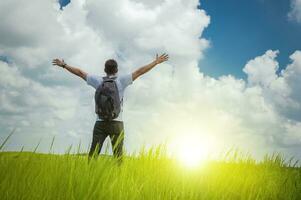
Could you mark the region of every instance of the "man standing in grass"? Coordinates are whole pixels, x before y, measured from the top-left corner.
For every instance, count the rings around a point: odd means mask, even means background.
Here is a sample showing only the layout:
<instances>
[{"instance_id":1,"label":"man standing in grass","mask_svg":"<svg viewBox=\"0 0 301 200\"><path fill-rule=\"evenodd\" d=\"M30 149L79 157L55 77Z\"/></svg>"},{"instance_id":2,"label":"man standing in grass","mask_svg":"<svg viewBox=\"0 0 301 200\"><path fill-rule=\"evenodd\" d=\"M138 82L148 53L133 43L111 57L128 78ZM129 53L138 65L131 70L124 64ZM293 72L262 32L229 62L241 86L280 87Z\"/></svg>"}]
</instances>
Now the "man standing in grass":
<instances>
[{"instance_id":1,"label":"man standing in grass","mask_svg":"<svg viewBox=\"0 0 301 200\"><path fill-rule=\"evenodd\" d=\"M122 76L118 76L118 65L116 61L112 59L106 60L104 70L106 74L105 77L89 74L78 68L69 65L64 62L64 60L56 59L52 60L52 64L63 68L86 81L88 85L89 85L96 89L95 98L95 111L97 115L97 119L93 131L93 137L91 147L89 153L90 158L94 153L98 155L100 153L103 143L107 136L110 136L114 156L121 160L123 152L124 128L122 117L123 94L127 86L128 86L140 76L149 71L157 65L168 60L168 54L163 54L160 56L156 55L156 59L152 62L139 68L131 74L127 74Z\"/></svg>"}]
</instances>

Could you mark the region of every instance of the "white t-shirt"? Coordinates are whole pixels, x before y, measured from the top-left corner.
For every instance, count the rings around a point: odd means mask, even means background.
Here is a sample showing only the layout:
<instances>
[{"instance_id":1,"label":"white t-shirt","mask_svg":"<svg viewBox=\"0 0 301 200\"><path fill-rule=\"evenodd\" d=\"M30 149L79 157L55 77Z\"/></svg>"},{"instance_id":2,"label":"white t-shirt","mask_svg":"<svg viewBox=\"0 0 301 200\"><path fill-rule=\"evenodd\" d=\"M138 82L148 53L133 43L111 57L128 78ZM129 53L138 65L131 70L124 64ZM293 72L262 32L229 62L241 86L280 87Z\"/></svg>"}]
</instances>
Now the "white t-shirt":
<instances>
[{"instance_id":1,"label":"white t-shirt","mask_svg":"<svg viewBox=\"0 0 301 200\"><path fill-rule=\"evenodd\" d=\"M126 74L128 75L118 76L117 75L116 82L119 94L121 110L119 116L113 121L122 121L123 102L124 90L125 92L126 87L133 83L132 74ZM103 77L95 75L92 75L88 74L86 78L86 80L87 84L91 86L96 89L97 89L100 84L102 83L103 79ZM96 121L101 121L103 120L99 118L97 114L96 117L97 115ZM115 76L109 76L111 78Z\"/></svg>"}]
</instances>

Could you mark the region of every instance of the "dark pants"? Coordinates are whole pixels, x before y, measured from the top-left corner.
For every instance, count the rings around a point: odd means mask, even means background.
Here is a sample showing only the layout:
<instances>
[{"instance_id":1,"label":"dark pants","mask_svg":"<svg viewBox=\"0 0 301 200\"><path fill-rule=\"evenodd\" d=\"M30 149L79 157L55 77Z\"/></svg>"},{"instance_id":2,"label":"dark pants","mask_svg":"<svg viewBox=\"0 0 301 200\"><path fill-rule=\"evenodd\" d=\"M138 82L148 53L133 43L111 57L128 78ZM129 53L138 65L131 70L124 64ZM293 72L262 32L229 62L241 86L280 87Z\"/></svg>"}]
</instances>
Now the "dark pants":
<instances>
[{"instance_id":1,"label":"dark pants","mask_svg":"<svg viewBox=\"0 0 301 200\"><path fill-rule=\"evenodd\" d=\"M121 159L123 152L124 131L124 127L123 122L117 121L103 122L105 121L97 121L94 126L92 143L90 149L89 156L90 158L93 154L98 155L100 152L104 142L107 136L110 136L111 141L113 150L113 155L118 158Z\"/></svg>"}]
</instances>

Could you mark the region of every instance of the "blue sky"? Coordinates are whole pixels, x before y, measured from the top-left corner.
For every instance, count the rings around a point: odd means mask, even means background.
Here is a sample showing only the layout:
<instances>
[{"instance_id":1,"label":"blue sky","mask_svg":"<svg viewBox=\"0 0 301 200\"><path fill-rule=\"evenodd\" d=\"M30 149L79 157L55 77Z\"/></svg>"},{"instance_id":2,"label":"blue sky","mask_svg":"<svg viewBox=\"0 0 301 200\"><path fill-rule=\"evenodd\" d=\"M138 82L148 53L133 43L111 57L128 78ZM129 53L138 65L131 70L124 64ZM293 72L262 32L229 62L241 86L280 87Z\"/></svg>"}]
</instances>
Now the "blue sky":
<instances>
[{"instance_id":1,"label":"blue sky","mask_svg":"<svg viewBox=\"0 0 301 200\"><path fill-rule=\"evenodd\" d=\"M70 0L59 0L59 2L61 6L61 8L65 6L70 3Z\"/></svg>"},{"instance_id":2,"label":"blue sky","mask_svg":"<svg viewBox=\"0 0 301 200\"><path fill-rule=\"evenodd\" d=\"M289 62L289 56L296 50L301 48L301 40L298 39L301 34L301 25L293 21L288 20L288 15L290 8L290 0L229 0L225 1L215 0L201 0L201 8L204 9L211 18L211 22L208 28L205 29L203 37L210 40L211 46L205 53L205 58L199 64L201 71L210 76L217 77L224 75L231 74L239 78L244 78L246 77L242 70L248 60L258 55L262 54L269 49L281 51L278 58L280 69L284 68ZM60 0L61 6L66 6L71 0Z\"/></svg>"},{"instance_id":3,"label":"blue sky","mask_svg":"<svg viewBox=\"0 0 301 200\"><path fill-rule=\"evenodd\" d=\"M23 145L30 151L43 138L40 151L48 151L48 146L54 135L57 140L55 152L63 152L71 144L77 144L81 140L86 150L91 142L93 125L95 118L93 96L95 91L84 82L66 71L51 65L51 58L64 58L67 63L76 66L89 73L98 74L103 71L103 64L106 59L115 57L121 49L127 60L119 60L121 73L129 73L152 60L156 51L164 48L172 55L172 59L136 81L126 92L124 112L127 136L125 144L129 152L140 149L143 144L156 145L168 139L178 141L179 137L187 132L196 135L205 141L212 141L212 145L218 151L224 148L236 146L260 156L267 152L279 151L300 157L301 137L299 132L301 128L301 47L299 38L301 25L301 0L229 1L201 0L201 7L207 14L201 13L196 9L198 2L194 0L174 0L164 1L134 0L109 1L105 0L88 0L84 5L82 0L72 0L72 6L64 10L58 10L51 1L34 0L30 3L12 0L0 2L0 72L5 75L0 80L0 139L17 126L16 134L8 144L9 150L19 150ZM280 51L279 60L282 67L288 65L290 55L293 63L284 70L280 78L276 73L277 64L275 58L277 51L266 51L271 49ZM212 47L201 50L203 45L197 42L199 38L209 40ZM207 76L197 73L196 66L200 53L205 55L198 65ZM179 22L185 24L185 31L178 26ZM159 27L151 33L148 27ZM295 21L288 20L288 12ZM290 7L291 2L298 2L295 6ZM235 75L213 79L228 74ZM200 30L205 30L201 36Z\"/></svg>"},{"instance_id":4,"label":"blue sky","mask_svg":"<svg viewBox=\"0 0 301 200\"><path fill-rule=\"evenodd\" d=\"M301 26L295 22L288 20L288 13L290 9L290 0L251 0L229 0L225 1L215 0L203 0L200 5L211 17L211 23L204 33L204 37L208 39L212 42L212 46L205 54L205 58L200 64L201 70L207 74L215 77L224 74L232 74L238 77L244 77L242 69L246 62L257 55L263 54L267 49L279 50L280 52L278 59L281 68L286 66L289 61L289 57L293 52L301 47L301 40L297 39L301 36Z\"/></svg>"}]
</instances>

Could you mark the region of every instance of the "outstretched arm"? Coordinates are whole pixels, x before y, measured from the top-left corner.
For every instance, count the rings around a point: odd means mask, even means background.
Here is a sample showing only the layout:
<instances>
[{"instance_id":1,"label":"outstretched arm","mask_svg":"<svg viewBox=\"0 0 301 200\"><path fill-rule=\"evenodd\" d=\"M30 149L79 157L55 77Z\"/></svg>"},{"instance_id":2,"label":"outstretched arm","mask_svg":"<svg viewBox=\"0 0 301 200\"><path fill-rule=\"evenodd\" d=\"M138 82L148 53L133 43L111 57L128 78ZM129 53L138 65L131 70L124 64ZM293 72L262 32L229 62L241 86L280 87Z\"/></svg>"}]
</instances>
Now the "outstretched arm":
<instances>
[{"instance_id":1,"label":"outstretched arm","mask_svg":"<svg viewBox=\"0 0 301 200\"><path fill-rule=\"evenodd\" d=\"M68 65L63 61L65 60L55 59L52 62L53 65L56 65L60 67L64 68L73 74L74 74L80 77L85 80L86 80L87 74L87 73L76 67L73 67Z\"/></svg>"},{"instance_id":2,"label":"outstretched arm","mask_svg":"<svg viewBox=\"0 0 301 200\"><path fill-rule=\"evenodd\" d=\"M139 77L140 76L144 74L149 71L157 65L168 60L169 57L167 53L166 55L165 53L160 56L156 55L156 59L152 62L147 65L143 66L139 68L135 71L132 73L132 77L133 81Z\"/></svg>"}]
</instances>

